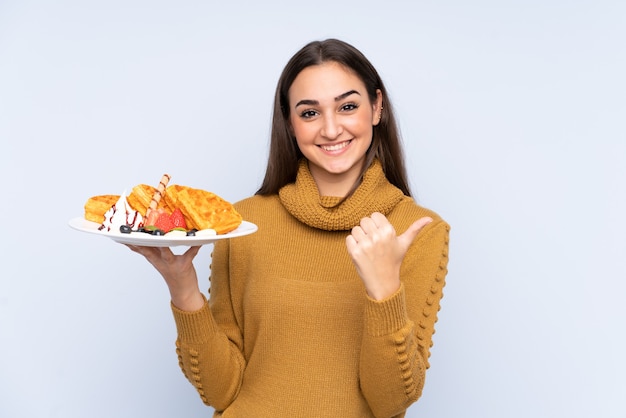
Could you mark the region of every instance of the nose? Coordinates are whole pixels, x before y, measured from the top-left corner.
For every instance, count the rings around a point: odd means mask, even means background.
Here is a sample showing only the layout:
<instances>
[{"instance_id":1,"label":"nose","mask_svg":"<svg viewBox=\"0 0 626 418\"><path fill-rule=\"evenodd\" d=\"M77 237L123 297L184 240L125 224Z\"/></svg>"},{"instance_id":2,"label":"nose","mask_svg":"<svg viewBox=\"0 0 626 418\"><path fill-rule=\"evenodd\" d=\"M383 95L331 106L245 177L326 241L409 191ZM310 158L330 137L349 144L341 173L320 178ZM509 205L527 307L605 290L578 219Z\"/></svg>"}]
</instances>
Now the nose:
<instances>
[{"instance_id":1,"label":"nose","mask_svg":"<svg viewBox=\"0 0 626 418\"><path fill-rule=\"evenodd\" d=\"M326 114L323 119L323 126L321 131L321 135L327 139L331 140L335 140L340 137L343 132L343 127L335 114Z\"/></svg>"}]
</instances>

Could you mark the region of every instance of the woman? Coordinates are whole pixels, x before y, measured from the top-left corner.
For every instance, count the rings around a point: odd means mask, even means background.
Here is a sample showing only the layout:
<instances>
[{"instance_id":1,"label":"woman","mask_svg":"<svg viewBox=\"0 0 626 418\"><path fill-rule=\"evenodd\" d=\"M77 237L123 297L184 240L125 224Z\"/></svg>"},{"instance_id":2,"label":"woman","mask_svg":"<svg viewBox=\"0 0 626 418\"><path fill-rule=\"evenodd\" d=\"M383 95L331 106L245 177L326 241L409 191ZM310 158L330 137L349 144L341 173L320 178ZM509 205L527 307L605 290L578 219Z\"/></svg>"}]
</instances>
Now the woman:
<instances>
[{"instance_id":1,"label":"woman","mask_svg":"<svg viewBox=\"0 0 626 418\"><path fill-rule=\"evenodd\" d=\"M201 294L192 261L199 249L195 247L176 257L168 248L130 247L147 258L164 277L172 296L172 308L178 332L177 351L181 368L207 405L215 407L215 417L403 417L407 408L421 396L447 265L449 225L433 212L418 206L410 196L400 143L389 97L375 69L356 48L334 39L306 44L287 64L279 80L275 98L269 159L265 178L257 194L234 205L244 218L260 226L256 234L216 243L212 257L209 301Z\"/></svg>"}]
</instances>

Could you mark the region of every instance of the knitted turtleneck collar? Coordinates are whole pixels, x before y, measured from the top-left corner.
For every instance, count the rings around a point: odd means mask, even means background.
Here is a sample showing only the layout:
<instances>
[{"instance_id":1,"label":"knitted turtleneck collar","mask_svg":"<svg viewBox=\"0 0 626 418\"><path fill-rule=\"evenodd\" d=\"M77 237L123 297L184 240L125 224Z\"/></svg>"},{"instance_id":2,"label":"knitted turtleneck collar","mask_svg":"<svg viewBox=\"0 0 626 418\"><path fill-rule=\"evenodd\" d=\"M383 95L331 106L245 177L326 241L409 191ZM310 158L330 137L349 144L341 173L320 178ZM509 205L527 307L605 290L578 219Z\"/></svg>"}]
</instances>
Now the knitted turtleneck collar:
<instances>
[{"instance_id":1,"label":"knitted turtleneck collar","mask_svg":"<svg viewBox=\"0 0 626 418\"><path fill-rule=\"evenodd\" d=\"M348 231L358 224L363 217L370 216L374 211L387 215L404 196L401 190L390 183L386 178L379 161L375 160L365 173L361 184L353 194L339 205L335 206L342 198L338 197L320 196L317 186L309 170L306 159L301 159L295 183L287 184L279 190L279 198L286 210L303 223L315 228L331 231Z\"/></svg>"}]
</instances>

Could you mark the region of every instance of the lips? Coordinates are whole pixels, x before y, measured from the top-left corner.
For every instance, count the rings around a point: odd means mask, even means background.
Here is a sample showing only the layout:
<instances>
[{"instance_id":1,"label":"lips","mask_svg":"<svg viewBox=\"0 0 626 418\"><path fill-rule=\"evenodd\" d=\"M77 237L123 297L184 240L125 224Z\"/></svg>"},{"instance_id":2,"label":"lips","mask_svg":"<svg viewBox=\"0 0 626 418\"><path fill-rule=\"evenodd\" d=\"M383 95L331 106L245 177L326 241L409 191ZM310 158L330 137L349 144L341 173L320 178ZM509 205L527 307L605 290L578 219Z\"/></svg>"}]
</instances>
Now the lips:
<instances>
[{"instance_id":1,"label":"lips","mask_svg":"<svg viewBox=\"0 0 626 418\"><path fill-rule=\"evenodd\" d=\"M317 145L321 148L326 151L332 152L341 150L342 149L348 146L352 141L353 140L349 140L340 143L327 145Z\"/></svg>"}]
</instances>

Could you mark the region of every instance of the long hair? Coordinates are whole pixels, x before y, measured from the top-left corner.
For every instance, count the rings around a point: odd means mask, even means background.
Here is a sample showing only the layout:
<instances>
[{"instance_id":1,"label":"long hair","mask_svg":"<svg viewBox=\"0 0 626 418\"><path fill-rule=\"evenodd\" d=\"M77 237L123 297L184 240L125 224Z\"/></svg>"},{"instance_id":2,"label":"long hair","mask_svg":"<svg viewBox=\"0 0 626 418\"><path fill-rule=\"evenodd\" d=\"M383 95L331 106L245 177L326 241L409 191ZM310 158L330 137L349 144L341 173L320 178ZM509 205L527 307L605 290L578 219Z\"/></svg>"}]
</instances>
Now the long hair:
<instances>
[{"instance_id":1,"label":"long hair","mask_svg":"<svg viewBox=\"0 0 626 418\"><path fill-rule=\"evenodd\" d=\"M308 67L328 62L335 62L354 72L365 85L370 100L373 104L377 98L377 90L381 91L383 99L381 120L373 129L372 143L366 154L366 160L361 175L348 196L358 187L364 173L376 157L381 162L383 170L388 180L402 191L406 196L411 196L407 179L403 152L399 132L390 100L384 85L375 68L361 52L348 43L335 39L329 39L322 41L314 41L306 45L291 58L285 67L278 81L275 93L268 162L263 182L256 194L261 195L277 194L280 188L295 181L300 160L303 156L290 130L290 107L288 99L289 90L295 79L302 70Z\"/></svg>"}]
</instances>

